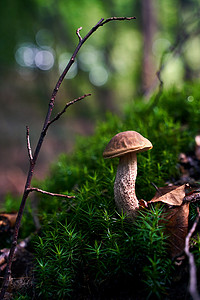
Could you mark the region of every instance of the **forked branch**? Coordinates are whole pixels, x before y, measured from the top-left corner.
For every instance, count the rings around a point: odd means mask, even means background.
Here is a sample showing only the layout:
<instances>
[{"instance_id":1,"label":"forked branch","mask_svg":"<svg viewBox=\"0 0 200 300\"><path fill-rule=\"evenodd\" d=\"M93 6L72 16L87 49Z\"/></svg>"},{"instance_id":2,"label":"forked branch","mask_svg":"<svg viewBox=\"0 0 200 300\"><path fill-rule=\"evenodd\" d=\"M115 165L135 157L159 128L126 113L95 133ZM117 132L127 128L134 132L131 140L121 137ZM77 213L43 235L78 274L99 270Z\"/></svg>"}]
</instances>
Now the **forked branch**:
<instances>
[{"instance_id":1,"label":"forked branch","mask_svg":"<svg viewBox=\"0 0 200 300\"><path fill-rule=\"evenodd\" d=\"M46 131L50 125L54 122L58 120L61 116L61 115L65 113L67 108L77 102L84 99L86 97L91 96L91 94L86 94L82 96L67 103L62 111L57 114L56 117L55 117L50 121L48 123L46 127Z\"/></svg>"},{"instance_id":2,"label":"forked branch","mask_svg":"<svg viewBox=\"0 0 200 300\"><path fill-rule=\"evenodd\" d=\"M26 136L28 153L30 165L24 190L16 221L13 237L13 240L9 254L8 259L7 265L0 295L0 300L3 299L7 288L9 284L9 280L11 275L11 269L13 258L17 244L18 235L22 217L24 209L29 193L36 189L30 187L34 171L34 168L45 136L50 125L55 121L60 118L60 117L66 110L69 106L82 99L86 97L87 95L81 97L68 103L60 113L51 121L50 120L56 97L59 89L67 73L71 67L74 62L78 52L86 40L101 26L111 21L122 20L131 20L136 18L131 16L130 18L124 17L114 17L104 20L103 18L82 38L80 35L81 26L76 32L79 39L79 42L66 67L61 75L58 80L52 93L47 112L41 133L36 146L34 153L32 154L30 143L29 133L29 129L27 126L26 132ZM39 189L36 190L39 191Z\"/></svg>"}]
</instances>

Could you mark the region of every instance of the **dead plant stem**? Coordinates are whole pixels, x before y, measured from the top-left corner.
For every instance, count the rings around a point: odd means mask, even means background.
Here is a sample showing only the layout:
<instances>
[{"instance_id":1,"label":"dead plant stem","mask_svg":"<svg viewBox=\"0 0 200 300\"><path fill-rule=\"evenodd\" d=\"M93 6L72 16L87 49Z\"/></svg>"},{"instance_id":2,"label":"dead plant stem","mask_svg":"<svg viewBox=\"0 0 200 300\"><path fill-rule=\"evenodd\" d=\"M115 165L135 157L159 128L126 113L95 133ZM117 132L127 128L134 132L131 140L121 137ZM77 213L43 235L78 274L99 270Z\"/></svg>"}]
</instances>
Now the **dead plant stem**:
<instances>
[{"instance_id":1,"label":"dead plant stem","mask_svg":"<svg viewBox=\"0 0 200 300\"><path fill-rule=\"evenodd\" d=\"M190 239L195 230L200 218L200 213L198 208L197 212L198 214L195 221L186 238L185 243L185 252L188 257L189 263L189 291L192 298L192 299L196 300L200 300L200 296L197 289L197 280L196 267L194 259L194 255L190 252L189 247L189 245Z\"/></svg>"}]
</instances>

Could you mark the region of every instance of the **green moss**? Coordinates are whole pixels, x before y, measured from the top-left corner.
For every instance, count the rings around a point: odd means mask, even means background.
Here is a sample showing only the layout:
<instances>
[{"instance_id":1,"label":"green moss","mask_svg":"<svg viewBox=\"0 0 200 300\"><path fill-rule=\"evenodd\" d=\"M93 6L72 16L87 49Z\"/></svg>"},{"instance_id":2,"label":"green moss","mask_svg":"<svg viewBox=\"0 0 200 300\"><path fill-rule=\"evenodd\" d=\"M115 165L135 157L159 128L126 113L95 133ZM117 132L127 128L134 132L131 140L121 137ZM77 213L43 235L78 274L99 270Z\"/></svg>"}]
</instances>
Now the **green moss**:
<instances>
[{"instance_id":1,"label":"green moss","mask_svg":"<svg viewBox=\"0 0 200 300\"><path fill-rule=\"evenodd\" d=\"M110 293L114 296L122 295L125 289L129 294L136 293L140 290L144 298L150 296L161 298L168 288L172 268L171 261L167 258L166 245L166 239L159 224L162 212L161 208L157 207L138 217L135 224L128 223L124 215L116 212L113 194L113 189L118 159L104 160L101 156L106 145L113 135L121 131L134 130L139 132L150 140L154 146L152 150L138 155L138 174L136 188L138 197L149 201L156 192L150 182L154 182L157 186L163 186L167 180L173 180L179 176L177 165L178 156L180 152L189 151L194 143L194 136L198 131L199 126L200 102L198 98L198 85L186 85L182 91L171 90L164 93L156 106L153 97L148 104L139 98L126 108L123 117L108 113L105 123L99 123L93 136L85 138L78 138L73 154L68 156L62 154L58 160L52 167L50 175L43 184L43 188L50 191L77 195L75 199L65 200L54 198L43 197L40 202L40 213L43 226L41 235L35 240L35 248L37 253L36 276L39 295L44 299L60 299L74 297L81 299L80 293L87 296L91 293L103 298ZM115 285L115 292L111 289ZM127 286L132 281L132 285Z\"/></svg>"}]
</instances>

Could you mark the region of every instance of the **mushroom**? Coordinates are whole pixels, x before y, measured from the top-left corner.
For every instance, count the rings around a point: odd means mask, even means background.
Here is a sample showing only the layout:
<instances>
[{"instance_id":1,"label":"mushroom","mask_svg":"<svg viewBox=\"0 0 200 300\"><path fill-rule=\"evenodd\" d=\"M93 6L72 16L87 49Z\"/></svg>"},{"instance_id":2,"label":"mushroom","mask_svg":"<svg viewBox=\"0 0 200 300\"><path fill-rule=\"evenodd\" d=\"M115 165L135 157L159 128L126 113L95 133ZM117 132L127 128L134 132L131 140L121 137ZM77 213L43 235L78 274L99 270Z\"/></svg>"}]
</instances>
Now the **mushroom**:
<instances>
[{"instance_id":1,"label":"mushroom","mask_svg":"<svg viewBox=\"0 0 200 300\"><path fill-rule=\"evenodd\" d=\"M114 185L114 196L116 205L119 212L123 211L123 212L127 214L127 217L134 219L136 211L139 207L139 203L135 191L135 183L137 175L137 153L149 150L153 147L150 141L142 136L142 135L135 131L126 131L117 134L112 138L106 147L103 153L103 158L111 158L118 157L120 158Z\"/></svg>"}]
</instances>

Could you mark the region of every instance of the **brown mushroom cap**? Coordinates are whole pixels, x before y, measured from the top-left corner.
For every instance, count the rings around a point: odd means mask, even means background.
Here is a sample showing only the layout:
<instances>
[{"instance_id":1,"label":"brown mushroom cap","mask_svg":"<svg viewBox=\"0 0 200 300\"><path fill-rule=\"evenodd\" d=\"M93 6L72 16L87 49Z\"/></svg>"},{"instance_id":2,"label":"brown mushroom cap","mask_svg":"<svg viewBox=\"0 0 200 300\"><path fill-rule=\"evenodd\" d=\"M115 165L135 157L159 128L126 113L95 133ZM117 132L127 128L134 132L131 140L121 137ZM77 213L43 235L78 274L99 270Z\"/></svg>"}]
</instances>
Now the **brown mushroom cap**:
<instances>
[{"instance_id":1,"label":"brown mushroom cap","mask_svg":"<svg viewBox=\"0 0 200 300\"><path fill-rule=\"evenodd\" d=\"M134 152L136 153L146 151L152 148L153 147L150 141L142 136L142 135L135 131L126 131L117 134L113 137L107 145L103 153L103 157L106 158L112 158L116 157L121 156L127 153Z\"/></svg>"}]
</instances>

